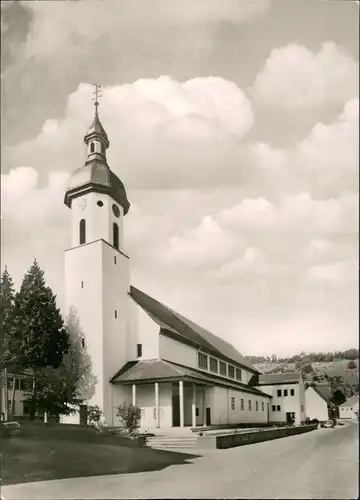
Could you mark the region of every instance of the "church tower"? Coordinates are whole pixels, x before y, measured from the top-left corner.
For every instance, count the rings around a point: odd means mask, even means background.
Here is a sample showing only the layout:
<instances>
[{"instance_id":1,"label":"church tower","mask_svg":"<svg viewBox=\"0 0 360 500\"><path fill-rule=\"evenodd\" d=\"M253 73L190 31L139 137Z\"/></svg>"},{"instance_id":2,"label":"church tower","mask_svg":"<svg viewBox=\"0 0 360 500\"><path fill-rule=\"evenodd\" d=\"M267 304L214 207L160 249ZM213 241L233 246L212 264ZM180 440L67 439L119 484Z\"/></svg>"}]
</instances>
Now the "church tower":
<instances>
[{"instance_id":1,"label":"church tower","mask_svg":"<svg viewBox=\"0 0 360 500\"><path fill-rule=\"evenodd\" d=\"M106 152L110 145L108 137L100 121L98 111L98 87L96 87L95 116L84 138L87 149L87 157L84 165L73 173L66 192L64 202L71 211L71 245L65 252L65 300L66 314L72 318L72 326L76 325L76 333L90 362L91 370L97 381L92 392L84 395L86 403L100 406L109 425L113 425L114 419L113 389L108 381L127 361L127 340L129 273L129 259L124 251L123 222L130 206L123 183L110 169L107 163Z\"/></svg>"}]
</instances>

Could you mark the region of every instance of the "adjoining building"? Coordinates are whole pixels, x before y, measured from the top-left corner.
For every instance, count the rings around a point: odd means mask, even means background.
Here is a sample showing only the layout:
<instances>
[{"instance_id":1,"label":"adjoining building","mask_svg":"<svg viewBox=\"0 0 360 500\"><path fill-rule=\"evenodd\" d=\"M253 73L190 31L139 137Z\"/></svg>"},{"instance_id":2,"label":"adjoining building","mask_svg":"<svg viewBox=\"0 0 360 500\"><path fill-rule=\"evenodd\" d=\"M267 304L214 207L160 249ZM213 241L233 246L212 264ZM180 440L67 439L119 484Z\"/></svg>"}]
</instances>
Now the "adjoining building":
<instances>
[{"instance_id":1,"label":"adjoining building","mask_svg":"<svg viewBox=\"0 0 360 500\"><path fill-rule=\"evenodd\" d=\"M359 420L359 395L355 395L350 398L341 405L339 407L339 417L343 419Z\"/></svg>"},{"instance_id":2,"label":"adjoining building","mask_svg":"<svg viewBox=\"0 0 360 500\"><path fill-rule=\"evenodd\" d=\"M321 422L329 419L336 415L336 405L331 402L332 393L329 384L315 384L317 385L312 385L307 388L305 393L306 401L307 417L311 419L311 420L316 419Z\"/></svg>"},{"instance_id":3,"label":"adjoining building","mask_svg":"<svg viewBox=\"0 0 360 500\"><path fill-rule=\"evenodd\" d=\"M306 406L304 381L301 372L284 372L286 373L264 374L255 374L250 381L250 385L255 386L271 396L271 420L275 423L294 423L298 425L306 420Z\"/></svg>"}]
</instances>

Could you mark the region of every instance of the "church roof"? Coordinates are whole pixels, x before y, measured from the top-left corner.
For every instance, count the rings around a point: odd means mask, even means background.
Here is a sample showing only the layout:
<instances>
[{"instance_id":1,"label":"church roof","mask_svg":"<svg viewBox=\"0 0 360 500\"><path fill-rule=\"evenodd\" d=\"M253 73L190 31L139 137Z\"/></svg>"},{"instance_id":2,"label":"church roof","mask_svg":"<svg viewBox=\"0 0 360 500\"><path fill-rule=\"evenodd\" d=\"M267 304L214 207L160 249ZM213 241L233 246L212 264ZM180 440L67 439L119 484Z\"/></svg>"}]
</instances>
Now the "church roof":
<instances>
[{"instance_id":1,"label":"church roof","mask_svg":"<svg viewBox=\"0 0 360 500\"><path fill-rule=\"evenodd\" d=\"M299 383L301 375L301 372L287 372L283 373L261 374L254 375L250 380L249 384L255 386L278 385Z\"/></svg>"},{"instance_id":2,"label":"church roof","mask_svg":"<svg viewBox=\"0 0 360 500\"><path fill-rule=\"evenodd\" d=\"M89 128L88 129L87 133L84 139L86 143L87 141L87 137L93 134L97 134L103 136L104 140L105 138L108 143L108 137L106 132L100 121L97 110L97 106L94 118Z\"/></svg>"},{"instance_id":3,"label":"church roof","mask_svg":"<svg viewBox=\"0 0 360 500\"><path fill-rule=\"evenodd\" d=\"M113 173L105 162L96 159L86 162L86 164L75 171L71 177L65 196L65 204L70 207L72 198L86 193L91 191L102 192L111 196L117 203L123 207L125 216L128 212L130 207L130 203L128 199L124 185L120 179Z\"/></svg>"},{"instance_id":4,"label":"church roof","mask_svg":"<svg viewBox=\"0 0 360 500\"><path fill-rule=\"evenodd\" d=\"M175 363L161 359L154 360L144 360L128 362L111 380L112 383L132 383L159 380L168 380L170 379L177 380L185 378L195 380L202 382L236 388L252 394L270 396L257 389L233 380L229 380L217 375L191 368Z\"/></svg>"},{"instance_id":5,"label":"church roof","mask_svg":"<svg viewBox=\"0 0 360 500\"><path fill-rule=\"evenodd\" d=\"M209 352L216 356L227 359L245 368L254 373L259 373L256 369L244 359L237 349L227 342L161 303L131 285L130 290L130 295L135 301L162 329L163 333L171 332L176 335L179 341L186 341Z\"/></svg>"}]
</instances>

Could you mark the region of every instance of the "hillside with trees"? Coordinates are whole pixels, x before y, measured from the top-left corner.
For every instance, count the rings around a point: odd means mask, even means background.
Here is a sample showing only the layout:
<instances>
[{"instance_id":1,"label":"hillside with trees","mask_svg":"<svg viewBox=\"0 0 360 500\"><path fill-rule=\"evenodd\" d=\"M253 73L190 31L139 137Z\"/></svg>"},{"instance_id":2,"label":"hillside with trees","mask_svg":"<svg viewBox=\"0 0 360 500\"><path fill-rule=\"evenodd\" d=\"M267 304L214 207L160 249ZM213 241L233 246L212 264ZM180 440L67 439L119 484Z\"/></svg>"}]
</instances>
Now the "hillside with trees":
<instances>
[{"instance_id":1,"label":"hillside with trees","mask_svg":"<svg viewBox=\"0 0 360 500\"><path fill-rule=\"evenodd\" d=\"M283 373L291 371L300 371L303 375L305 381L309 384L329 384L333 394L337 391L341 391L347 398L359 393L359 350L354 348L341 351L314 353L316 352L307 353L303 352L286 358L279 358L275 355L269 356L249 356L245 358L263 373Z\"/></svg>"}]
</instances>

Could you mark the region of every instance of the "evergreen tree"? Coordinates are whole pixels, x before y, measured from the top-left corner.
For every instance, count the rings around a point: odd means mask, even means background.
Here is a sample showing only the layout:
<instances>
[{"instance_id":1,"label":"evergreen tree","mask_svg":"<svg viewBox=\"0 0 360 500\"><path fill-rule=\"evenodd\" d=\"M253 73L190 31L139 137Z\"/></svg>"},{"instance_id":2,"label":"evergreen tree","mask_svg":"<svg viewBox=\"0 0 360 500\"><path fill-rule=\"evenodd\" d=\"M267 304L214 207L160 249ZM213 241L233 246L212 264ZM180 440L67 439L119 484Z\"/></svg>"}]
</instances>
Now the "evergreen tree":
<instances>
[{"instance_id":1,"label":"evergreen tree","mask_svg":"<svg viewBox=\"0 0 360 500\"><path fill-rule=\"evenodd\" d=\"M68 334L64 327L64 323L59 310L56 306L56 297L50 288L46 285L43 272L35 259L31 267L24 277L20 290L15 297L14 309L9 334L11 341L9 345L9 361L22 369L33 369L34 381L31 397L31 417L35 417L35 410L39 405L37 399L37 392L42 386L44 374L40 371L50 367L54 369L59 367L69 347Z\"/></svg>"},{"instance_id":2,"label":"evergreen tree","mask_svg":"<svg viewBox=\"0 0 360 500\"><path fill-rule=\"evenodd\" d=\"M9 340L9 336L14 308L15 294L13 281L6 267L1 276L0 283L0 344L1 348L0 369L4 368L9 359L9 354L8 350L10 342Z\"/></svg>"},{"instance_id":3,"label":"evergreen tree","mask_svg":"<svg viewBox=\"0 0 360 500\"><path fill-rule=\"evenodd\" d=\"M30 368L35 369L50 366L56 368L60 366L63 356L67 351L69 346L67 333L59 310L56 306L56 297L50 288L45 285L44 274L35 259L29 271L25 274L20 291L15 297L14 316L10 329L11 345L11 360L23 368Z\"/></svg>"},{"instance_id":4,"label":"evergreen tree","mask_svg":"<svg viewBox=\"0 0 360 500\"><path fill-rule=\"evenodd\" d=\"M92 367L91 360L86 351L83 339L83 333L78 319L73 309L71 309L66 324L66 329L68 336L69 343L68 350L64 355L60 366L56 368L50 367L38 369L36 380L36 408L41 412L46 412L54 415L69 414L74 411L74 407L81 403L85 399L89 399L93 396L95 386L97 382L96 378L92 373ZM29 392L26 396L26 400L33 401L33 393Z\"/></svg>"},{"instance_id":5,"label":"evergreen tree","mask_svg":"<svg viewBox=\"0 0 360 500\"><path fill-rule=\"evenodd\" d=\"M3 401L8 401L7 386L6 366L8 366L9 359L10 333L10 329L12 321L14 306L14 297L15 295L13 281L5 265L5 269L1 276L0 283L0 414L2 415L6 413L7 420L10 417L8 405L5 402L5 408L2 407ZM12 402L11 408L14 409L15 389L15 385L16 381L14 376L13 383L13 387L11 400ZM5 397L2 396L5 391Z\"/></svg>"}]
</instances>

